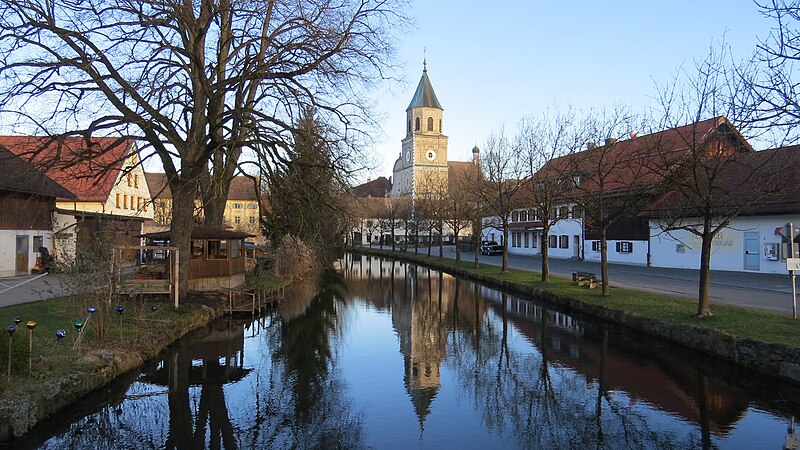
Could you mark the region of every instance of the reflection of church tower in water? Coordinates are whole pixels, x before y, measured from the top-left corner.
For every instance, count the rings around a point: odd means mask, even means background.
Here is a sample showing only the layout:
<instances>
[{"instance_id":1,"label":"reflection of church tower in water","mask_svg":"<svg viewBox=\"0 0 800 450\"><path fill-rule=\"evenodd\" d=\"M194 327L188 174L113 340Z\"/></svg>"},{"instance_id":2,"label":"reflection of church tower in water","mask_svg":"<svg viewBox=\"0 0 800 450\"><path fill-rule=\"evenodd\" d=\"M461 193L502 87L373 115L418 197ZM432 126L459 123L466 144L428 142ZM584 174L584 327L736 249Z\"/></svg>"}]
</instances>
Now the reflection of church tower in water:
<instances>
[{"instance_id":1,"label":"reflection of church tower in water","mask_svg":"<svg viewBox=\"0 0 800 450\"><path fill-rule=\"evenodd\" d=\"M410 397L420 424L420 432L424 427L424 422L431 409L431 403L439 391L441 363L446 356L446 340L447 336L443 321L447 308L445 300L440 304L437 299L424 298L413 295L413 286L417 281L416 274L412 272L407 282L412 288L408 297L393 305L392 314L392 322L399 336L400 348L404 362L404 383Z\"/></svg>"},{"instance_id":2,"label":"reflection of church tower in water","mask_svg":"<svg viewBox=\"0 0 800 450\"><path fill-rule=\"evenodd\" d=\"M448 172L447 149L448 137L443 134L443 109L437 98L427 73L427 63L423 62L423 73L413 97L406 111L406 135L402 141L402 149L399 157L394 164L393 175L392 197L418 195L434 188L431 183L447 183Z\"/></svg>"}]
</instances>

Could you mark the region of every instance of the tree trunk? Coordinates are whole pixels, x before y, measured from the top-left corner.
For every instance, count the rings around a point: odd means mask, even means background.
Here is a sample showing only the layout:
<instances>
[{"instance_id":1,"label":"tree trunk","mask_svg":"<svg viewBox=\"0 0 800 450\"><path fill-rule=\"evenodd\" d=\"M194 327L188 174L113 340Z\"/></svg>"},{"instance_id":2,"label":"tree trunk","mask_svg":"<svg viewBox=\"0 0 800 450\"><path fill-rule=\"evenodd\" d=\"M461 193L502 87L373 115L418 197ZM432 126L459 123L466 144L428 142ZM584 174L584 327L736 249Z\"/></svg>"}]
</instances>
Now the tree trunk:
<instances>
[{"instance_id":1,"label":"tree trunk","mask_svg":"<svg viewBox=\"0 0 800 450\"><path fill-rule=\"evenodd\" d=\"M439 238L439 259L443 259L443 225L441 221L440 220L438 228Z\"/></svg>"},{"instance_id":2,"label":"tree trunk","mask_svg":"<svg viewBox=\"0 0 800 450\"><path fill-rule=\"evenodd\" d=\"M508 237L509 229L508 224L503 224L503 249L502 262L501 273L508 273Z\"/></svg>"},{"instance_id":3,"label":"tree trunk","mask_svg":"<svg viewBox=\"0 0 800 450\"><path fill-rule=\"evenodd\" d=\"M545 282L548 280L549 272L549 253L548 238L550 227L545 225L542 230L541 249L541 282Z\"/></svg>"},{"instance_id":4,"label":"tree trunk","mask_svg":"<svg viewBox=\"0 0 800 450\"><path fill-rule=\"evenodd\" d=\"M186 182L174 176L170 185L172 193L172 218L170 236L170 245L179 248L179 297L183 300L188 290L188 264L190 257L191 234L194 226L194 208L197 189L197 182L193 180Z\"/></svg>"},{"instance_id":5,"label":"tree trunk","mask_svg":"<svg viewBox=\"0 0 800 450\"><path fill-rule=\"evenodd\" d=\"M456 264L460 263L461 259L461 253L460 249L458 235L459 237L459 231L458 229L454 229L455 241L455 242Z\"/></svg>"},{"instance_id":6,"label":"tree trunk","mask_svg":"<svg viewBox=\"0 0 800 450\"><path fill-rule=\"evenodd\" d=\"M608 264L607 247L607 227L602 227L601 232L601 274L602 296L607 297L609 294Z\"/></svg>"},{"instance_id":7,"label":"tree trunk","mask_svg":"<svg viewBox=\"0 0 800 450\"><path fill-rule=\"evenodd\" d=\"M706 318L713 315L710 310L710 300L709 296L710 278L710 260L713 240L713 236L706 227L703 232L701 244L700 267L699 294L697 316L700 318Z\"/></svg>"}]
</instances>

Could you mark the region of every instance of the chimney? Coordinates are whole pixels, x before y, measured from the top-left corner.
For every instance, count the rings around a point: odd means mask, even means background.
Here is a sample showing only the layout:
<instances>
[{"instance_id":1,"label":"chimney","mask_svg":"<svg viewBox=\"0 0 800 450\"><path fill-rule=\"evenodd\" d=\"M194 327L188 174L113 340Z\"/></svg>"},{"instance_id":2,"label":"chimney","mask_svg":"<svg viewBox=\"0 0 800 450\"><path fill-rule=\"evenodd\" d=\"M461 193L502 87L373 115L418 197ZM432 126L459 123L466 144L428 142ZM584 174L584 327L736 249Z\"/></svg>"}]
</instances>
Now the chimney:
<instances>
[{"instance_id":1,"label":"chimney","mask_svg":"<svg viewBox=\"0 0 800 450\"><path fill-rule=\"evenodd\" d=\"M615 143L618 140L615 138L610 137L605 139L605 146L609 146Z\"/></svg>"},{"instance_id":2,"label":"chimney","mask_svg":"<svg viewBox=\"0 0 800 450\"><path fill-rule=\"evenodd\" d=\"M596 144L595 141L591 140L587 142L587 149L589 150L593 150L596 148Z\"/></svg>"}]
</instances>

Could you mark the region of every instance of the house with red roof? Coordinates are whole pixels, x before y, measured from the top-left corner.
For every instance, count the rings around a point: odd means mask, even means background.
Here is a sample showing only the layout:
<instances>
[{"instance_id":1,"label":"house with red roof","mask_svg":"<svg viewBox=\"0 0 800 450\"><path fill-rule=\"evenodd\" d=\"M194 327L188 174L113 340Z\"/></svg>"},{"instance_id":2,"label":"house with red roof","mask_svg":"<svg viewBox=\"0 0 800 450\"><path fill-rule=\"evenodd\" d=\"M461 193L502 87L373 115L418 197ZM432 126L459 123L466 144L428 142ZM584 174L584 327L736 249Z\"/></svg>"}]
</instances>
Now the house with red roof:
<instances>
[{"instance_id":1,"label":"house with red roof","mask_svg":"<svg viewBox=\"0 0 800 450\"><path fill-rule=\"evenodd\" d=\"M72 258L81 247L89 243L102 225L114 231L116 243L138 245L140 240L137 236L142 233L142 222L153 217L150 196L136 143L133 139L118 137L73 137L60 138L40 136L0 136L0 145L20 158L30 163L49 178L73 194L73 198L57 196L52 228L54 253L57 258Z\"/></svg>"},{"instance_id":2,"label":"house with red roof","mask_svg":"<svg viewBox=\"0 0 800 450\"><path fill-rule=\"evenodd\" d=\"M661 239L662 233L656 223L652 206L657 201L667 201L666 183L671 177L682 176L680 172L686 169L685 158L697 151L710 158L724 155L757 153L726 117L716 117L694 123L624 140L609 139L601 147L589 142L585 150L549 160L537 173L537 177L547 177L551 174L571 174L573 186L561 193L563 200L554 213L560 218L552 227L548 236L542 236L541 214L534 208L522 208L512 213L510 231L509 254L540 254L542 245L547 245L550 257L600 260L600 215L615 217L606 228L609 262L647 265L656 260L670 268L672 263L660 257L666 244L659 245L657 257L652 246L654 239ZM484 235L492 232L484 229ZM652 211L646 216L643 211Z\"/></svg>"},{"instance_id":3,"label":"house with red roof","mask_svg":"<svg viewBox=\"0 0 800 450\"><path fill-rule=\"evenodd\" d=\"M716 183L714 215L721 218L736 215L712 240L710 266L712 270L746 271L766 273L787 273L785 257L790 256L784 226L789 222L800 229L800 146L796 145L743 154L736 162L723 168ZM649 243L652 266L693 269L699 268L701 238L684 229L678 229L668 217L680 213L679 224L685 228L697 226L702 218L702 213L685 207L697 203L684 194L673 191L665 194L638 215L639 219L648 221L650 230ZM794 250L796 255L800 247L794 238Z\"/></svg>"},{"instance_id":4,"label":"house with red roof","mask_svg":"<svg viewBox=\"0 0 800 450\"><path fill-rule=\"evenodd\" d=\"M36 258L52 252L52 214L56 207L56 198L70 199L76 196L48 177L31 164L0 146L0 171L3 175L0 179L0 208L3 212L0 216L0 277L29 274L36 262Z\"/></svg>"}]
</instances>

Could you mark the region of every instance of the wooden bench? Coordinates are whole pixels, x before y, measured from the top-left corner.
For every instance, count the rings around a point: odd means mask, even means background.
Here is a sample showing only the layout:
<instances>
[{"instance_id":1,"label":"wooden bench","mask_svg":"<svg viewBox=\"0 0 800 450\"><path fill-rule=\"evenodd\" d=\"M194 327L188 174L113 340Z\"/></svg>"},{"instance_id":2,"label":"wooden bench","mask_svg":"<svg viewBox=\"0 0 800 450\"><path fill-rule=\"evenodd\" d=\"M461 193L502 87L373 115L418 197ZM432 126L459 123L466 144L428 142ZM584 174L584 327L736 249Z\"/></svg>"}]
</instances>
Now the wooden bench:
<instances>
[{"instance_id":1,"label":"wooden bench","mask_svg":"<svg viewBox=\"0 0 800 450\"><path fill-rule=\"evenodd\" d=\"M595 274L588 272L577 271L572 273L572 281L579 286L586 285L589 289L596 287L597 280Z\"/></svg>"}]
</instances>

